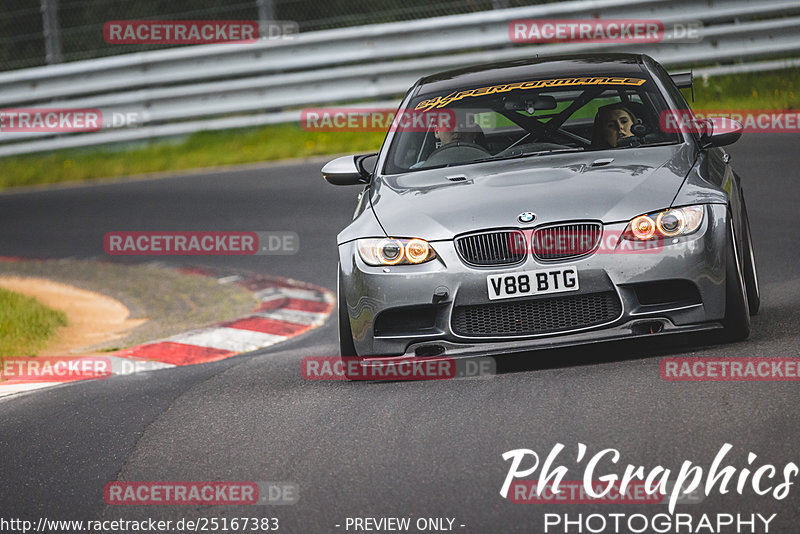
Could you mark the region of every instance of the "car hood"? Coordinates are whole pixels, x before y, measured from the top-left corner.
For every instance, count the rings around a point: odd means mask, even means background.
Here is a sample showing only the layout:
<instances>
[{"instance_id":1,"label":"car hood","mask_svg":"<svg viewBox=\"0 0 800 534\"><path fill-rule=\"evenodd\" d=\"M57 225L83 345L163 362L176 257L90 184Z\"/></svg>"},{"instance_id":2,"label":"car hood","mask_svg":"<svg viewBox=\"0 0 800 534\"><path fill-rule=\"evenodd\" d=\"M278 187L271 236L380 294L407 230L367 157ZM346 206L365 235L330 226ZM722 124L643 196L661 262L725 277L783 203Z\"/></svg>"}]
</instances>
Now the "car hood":
<instances>
[{"instance_id":1,"label":"car hood","mask_svg":"<svg viewBox=\"0 0 800 534\"><path fill-rule=\"evenodd\" d=\"M371 197L374 213L389 236L398 237L419 237L430 241L451 239L454 235L487 228L523 226L516 220L520 213L530 211L536 214L534 225L573 220L597 220L607 223L628 221L635 216L669 207L679 190L695 159L695 152L689 144L667 146L546 155L420 171L382 177L373 183Z\"/></svg>"}]
</instances>

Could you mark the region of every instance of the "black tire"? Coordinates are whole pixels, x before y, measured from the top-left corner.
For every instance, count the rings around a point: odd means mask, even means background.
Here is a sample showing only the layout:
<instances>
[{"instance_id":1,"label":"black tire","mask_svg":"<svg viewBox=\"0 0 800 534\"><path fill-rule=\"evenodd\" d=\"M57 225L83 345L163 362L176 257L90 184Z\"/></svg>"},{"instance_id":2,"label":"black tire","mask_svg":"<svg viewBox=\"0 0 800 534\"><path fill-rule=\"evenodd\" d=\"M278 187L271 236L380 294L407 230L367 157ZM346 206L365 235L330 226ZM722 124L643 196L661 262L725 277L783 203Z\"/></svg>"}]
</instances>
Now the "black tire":
<instances>
[{"instance_id":1,"label":"black tire","mask_svg":"<svg viewBox=\"0 0 800 534\"><path fill-rule=\"evenodd\" d=\"M760 291L757 274L748 215L744 198L742 196L742 206L744 231L743 235L744 241L744 249L743 253L744 267L744 277L749 310L749 314L753 316L757 314L760 308Z\"/></svg>"},{"instance_id":2,"label":"black tire","mask_svg":"<svg viewBox=\"0 0 800 534\"><path fill-rule=\"evenodd\" d=\"M750 315L744 278L740 267L738 251L732 225L729 228L729 236L726 257L726 310L723 322L723 336L725 341L731 342L747 340L750 333Z\"/></svg>"},{"instance_id":3,"label":"black tire","mask_svg":"<svg viewBox=\"0 0 800 534\"><path fill-rule=\"evenodd\" d=\"M347 304L342 291L342 278L341 271L339 271L337 285L338 328L338 333L340 356L344 358L347 357L352 358L358 356L354 345L350 323L349 315L347 309Z\"/></svg>"}]
</instances>

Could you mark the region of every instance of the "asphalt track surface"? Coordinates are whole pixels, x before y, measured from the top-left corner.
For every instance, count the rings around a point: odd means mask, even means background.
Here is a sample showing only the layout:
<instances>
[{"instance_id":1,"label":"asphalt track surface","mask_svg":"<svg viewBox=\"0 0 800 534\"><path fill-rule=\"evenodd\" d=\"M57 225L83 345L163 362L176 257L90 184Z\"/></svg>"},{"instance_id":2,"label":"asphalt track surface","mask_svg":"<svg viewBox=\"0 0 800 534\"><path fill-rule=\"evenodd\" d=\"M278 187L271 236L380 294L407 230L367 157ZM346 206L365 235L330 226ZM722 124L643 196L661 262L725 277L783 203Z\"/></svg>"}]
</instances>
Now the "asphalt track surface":
<instances>
[{"instance_id":1,"label":"asphalt track surface","mask_svg":"<svg viewBox=\"0 0 800 534\"><path fill-rule=\"evenodd\" d=\"M800 269L796 213L800 202L797 137L789 134L749 134L731 148L733 166L743 178L762 290L762 306L748 342L724 345L703 336L534 353L500 358L498 376L446 381L357 383L302 380L300 358L337 354L335 320L310 333L270 349L214 363L67 386L0 401L0 517L36 519L279 517L280 532L307 533L343 532L347 516L451 517L458 533L543 532L543 513L664 513L661 505L514 505L498 495L509 465L500 456L509 449L530 448L543 458L557 442L567 446L560 458L574 480L581 478L585 464L574 464L578 443L586 444L591 454L611 446L623 455L617 469L605 462L606 472L620 472L625 464L677 469L685 459L707 468L722 444L732 443L731 463L742 468L750 450L759 456L754 465L800 463L800 399L797 382L667 382L660 379L659 362L662 356L797 356L800 345ZM296 278L335 289L335 235L349 220L358 188L334 187L322 182L317 163L0 195L0 255L43 257L102 257L102 235L111 230L294 230L300 235L300 251L296 256L208 257L183 258L194 263L246 269ZM104 484L117 479L160 481L214 480L289 481L300 484L299 504L265 507L107 506L102 497ZM778 513L768 532L798 532L800 489L793 487L785 501L766 496L713 493L701 503L677 508L683 513Z\"/></svg>"}]
</instances>

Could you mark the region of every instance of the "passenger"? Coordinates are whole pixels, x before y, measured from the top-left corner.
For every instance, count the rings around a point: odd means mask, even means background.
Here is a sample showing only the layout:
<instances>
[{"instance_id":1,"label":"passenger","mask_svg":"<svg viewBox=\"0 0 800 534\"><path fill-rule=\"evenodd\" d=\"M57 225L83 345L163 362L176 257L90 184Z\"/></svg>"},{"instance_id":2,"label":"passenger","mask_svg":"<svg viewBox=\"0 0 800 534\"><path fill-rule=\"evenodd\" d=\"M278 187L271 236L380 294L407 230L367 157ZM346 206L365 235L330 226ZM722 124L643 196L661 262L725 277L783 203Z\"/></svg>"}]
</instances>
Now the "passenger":
<instances>
[{"instance_id":1,"label":"passenger","mask_svg":"<svg viewBox=\"0 0 800 534\"><path fill-rule=\"evenodd\" d=\"M633 136L631 130L632 126L636 124L637 119L633 112L621 102L600 107L596 115L594 122L592 144L597 147L605 148L612 147L616 147L619 139Z\"/></svg>"}]
</instances>

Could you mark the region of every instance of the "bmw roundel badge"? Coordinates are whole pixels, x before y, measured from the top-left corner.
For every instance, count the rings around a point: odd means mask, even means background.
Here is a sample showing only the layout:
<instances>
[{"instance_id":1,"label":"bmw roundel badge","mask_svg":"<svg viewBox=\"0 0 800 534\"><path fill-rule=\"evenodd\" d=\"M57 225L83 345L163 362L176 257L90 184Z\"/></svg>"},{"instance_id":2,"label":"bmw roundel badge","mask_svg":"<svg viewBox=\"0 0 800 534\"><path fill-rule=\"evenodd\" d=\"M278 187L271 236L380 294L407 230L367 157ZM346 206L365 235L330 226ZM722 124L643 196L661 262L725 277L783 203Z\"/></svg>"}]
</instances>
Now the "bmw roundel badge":
<instances>
[{"instance_id":1,"label":"bmw roundel badge","mask_svg":"<svg viewBox=\"0 0 800 534\"><path fill-rule=\"evenodd\" d=\"M534 221L536 217L535 213L531 212L522 212L518 217L518 221L522 223L529 223Z\"/></svg>"}]
</instances>

